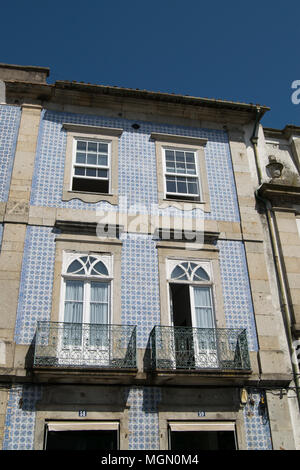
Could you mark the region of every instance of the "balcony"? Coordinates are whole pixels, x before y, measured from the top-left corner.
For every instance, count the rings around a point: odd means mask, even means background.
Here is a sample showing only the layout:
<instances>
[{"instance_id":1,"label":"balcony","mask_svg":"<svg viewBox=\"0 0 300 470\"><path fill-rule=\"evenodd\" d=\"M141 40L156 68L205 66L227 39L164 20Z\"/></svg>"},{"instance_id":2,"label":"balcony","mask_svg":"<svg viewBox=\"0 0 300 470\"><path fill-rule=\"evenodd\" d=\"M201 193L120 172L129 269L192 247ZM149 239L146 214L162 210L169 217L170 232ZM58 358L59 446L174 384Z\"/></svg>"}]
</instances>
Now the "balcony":
<instances>
[{"instance_id":1,"label":"balcony","mask_svg":"<svg viewBox=\"0 0 300 470\"><path fill-rule=\"evenodd\" d=\"M149 345L149 361L150 371L158 373L177 374L202 374L222 376L226 375L231 377L237 374L249 374L251 370L246 331L245 329L208 329L188 327L181 327L155 326L150 334Z\"/></svg>"},{"instance_id":2,"label":"balcony","mask_svg":"<svg viewBox=\"0 0 300 470\"><path fill-rule=\"evenodd\" d=\"M49 322L38 322L33 349L33 369L36 374L46 370L54 372L54 376L61 371L63 371L71 376L77 369L80 376L88 376L87 371L93 371L94 376L101 371L108 372L132 372L136 371L136 327L127 325L93 324L84 324Z\"/></svg>"}]
</instances>

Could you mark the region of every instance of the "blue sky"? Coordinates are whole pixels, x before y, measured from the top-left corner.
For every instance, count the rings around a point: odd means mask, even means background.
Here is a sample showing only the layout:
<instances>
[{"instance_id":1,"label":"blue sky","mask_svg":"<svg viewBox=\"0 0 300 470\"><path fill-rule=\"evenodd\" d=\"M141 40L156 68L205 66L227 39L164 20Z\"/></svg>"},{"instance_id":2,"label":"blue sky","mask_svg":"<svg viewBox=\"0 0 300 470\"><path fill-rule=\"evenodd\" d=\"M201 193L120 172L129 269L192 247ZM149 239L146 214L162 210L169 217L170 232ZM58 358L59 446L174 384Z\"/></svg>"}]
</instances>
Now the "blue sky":
<instances>
[{"instance_id":1,"label":"blue sky","mask_svg":"<svg viewBox=\"0 0 300 470\"><path fill-rule=\"evenodd\" d=\"M287 124L300 125L300 104L292 103L292 83L298 79L300 91L300 2L293 1L279 2L264 0L257 2L244 2L240 0L214 1L188 0L115 0L110 2L101 0L63 0L59 1L15 0L1 5L0 62L24 65L34 65L50 67L49 83L59 80L66 80L134 88L266 105L272 108L261 121L265 126L282 128Z\"/></svg>"}]
</instances>

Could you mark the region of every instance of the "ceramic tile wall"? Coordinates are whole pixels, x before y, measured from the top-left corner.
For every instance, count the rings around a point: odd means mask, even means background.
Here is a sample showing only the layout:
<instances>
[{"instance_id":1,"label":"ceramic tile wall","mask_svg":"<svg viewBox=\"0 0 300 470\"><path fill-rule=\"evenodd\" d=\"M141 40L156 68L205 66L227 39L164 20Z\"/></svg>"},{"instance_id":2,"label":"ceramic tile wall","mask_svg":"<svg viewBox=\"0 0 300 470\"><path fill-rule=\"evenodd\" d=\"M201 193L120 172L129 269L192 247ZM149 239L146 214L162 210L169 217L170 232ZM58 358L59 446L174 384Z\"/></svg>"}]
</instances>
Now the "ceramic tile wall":
<instances>
[{"instance_id":1,"label":"ceramic tile wall","mask_svg":"<svg viewBox=\"0 0 300 470\"><path fill-rule=\"evenodd\" d=\"M161 392L159 388L143 388L139 387L130 389L127 402L130 407L129 412L129 450L159 450L159 427L157 407L161 399Z\"/></svg>"},{"instance_id":2,"label":"ceramic tile wall","mask_svg":"<svg viewBox=\"0 0 300 470\"><path fill-rule=\"evenodd\" d=\"M9 393L9 397L7 407L3 445L3 450L34 450L35 411L36 403L41 397L41 387L32 385L18 386L13 385Z\"/></svg>"},{"instance_id":3,"label":"ceramic tile wall","mask_svg":"<svg viewBox=\"0 0 300 470\"><path fill-rule=\"evenodd\" d=\"M55 245L54 241L55 235L53 228L49 227L28 226L26 233L20 285L19 298L15 331L15 342L22 344L30 344L34 336L36 328L37 321L42 321L50 319L52 296L52 288L55 252Z\"/></svg>"},{"instance_id":4,"label":"ceramic tile wall","mask_svg":"<svg viewBox=\"0 0 300 470\"><path fill-rule=\"evenodd\" d=\"M244 419L246 440L247 446L247 450L272 450L272 443L268 415L263 415L259 404L261 396L266 397L262 392L254 391L251 395L252 401L253 399L253 404L247 403L244 409Z\"/></svg>"},{"instance_id":5,"label":"ceramic tile wall","mask_svg":"<svg viewBox=\"0 0 300 470\"><path fill-rule=\"evenodd\" d=\"M229 148L226 133L219 130L201 129L175 126L144 122L139 122L141 127L138 131L134 131L131 126L133 121L98 116L45 111L42 115L37 150L37 154L32 187L31 206L65 207L86 210L95 210L126 211L130 208L137 208L139 213L158 213L157 194L155 143L150 140L150 132L157 132L209 138L205 151L212 211L204 217L221 220L238 221L239 216ZM89 204L76 200L65 202L61 201L66 145L66 132L62 128L63 121L88 125L111 127L122 127L124 131L119 142L119 185L120 207L112 206L106 202L101 202L97 204ZM183 214L175 209L165 209L161 212L167 214L172 213ZM202 210L194 210L192 216L202 217ZM191 217L190 213L184 215Z\"/></svg>"},{"instance_id":6,"label":"ceramic tile wall","mask_svg":"<svg viewBox=\"0 0 300 470\"><path fill-rule=\"evenodd\" d=\"M4 105L0 105L0 202L6 202L8 197L10 183L15 153L16 144L21 114L21 108L16 106Z\"/></svg>"}]
</instances>

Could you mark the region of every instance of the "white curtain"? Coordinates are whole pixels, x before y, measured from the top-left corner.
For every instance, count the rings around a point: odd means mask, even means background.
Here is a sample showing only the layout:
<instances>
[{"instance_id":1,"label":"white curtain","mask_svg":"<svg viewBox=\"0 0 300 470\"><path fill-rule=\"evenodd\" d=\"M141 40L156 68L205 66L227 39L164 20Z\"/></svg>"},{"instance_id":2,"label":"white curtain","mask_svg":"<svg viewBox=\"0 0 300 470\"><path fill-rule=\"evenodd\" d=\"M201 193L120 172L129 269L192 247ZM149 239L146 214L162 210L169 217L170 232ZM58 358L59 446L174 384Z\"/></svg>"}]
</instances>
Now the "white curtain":
<instances>
[{"instance_id":1,"label":"white curtain","mask_svg":"<svg viewBox=\"0 0 300 470\"><path fill-rule=\"evenodd\" d=\"M69 345L77 346L81 345L82 332L83 308L83 290L84 286L82 281L72 280L68 280L66 283L65 304L64 317L64 346L71 346ZM71 325L67 325L68 322Z\"/></svg>"},{"instance_id":2,"label":"white curtain","mask_svg":"<svg viewBox=\"0 0 300 470\"><path fill-rule=\"evenodd\" d=\"M101 347L106 347L108 339L108 310L109 306L108 302L109 296L108 292L109 290L109 284L100 282L91 282L90 312L91 333L90 337L90 341L91 345Z\"/></svg>"},{"instance_id":3,"label":"white curtain","mask_svg":"<svg viewBox=\"0 0 300 470\"><path fill-rule=\"evenodd\" d=\"M210 287L193 287L194 293L195 314L196 320L196 328L214 328L214 324L213 311L211 300L211 291Z\"/></svg>"}]
</instances>

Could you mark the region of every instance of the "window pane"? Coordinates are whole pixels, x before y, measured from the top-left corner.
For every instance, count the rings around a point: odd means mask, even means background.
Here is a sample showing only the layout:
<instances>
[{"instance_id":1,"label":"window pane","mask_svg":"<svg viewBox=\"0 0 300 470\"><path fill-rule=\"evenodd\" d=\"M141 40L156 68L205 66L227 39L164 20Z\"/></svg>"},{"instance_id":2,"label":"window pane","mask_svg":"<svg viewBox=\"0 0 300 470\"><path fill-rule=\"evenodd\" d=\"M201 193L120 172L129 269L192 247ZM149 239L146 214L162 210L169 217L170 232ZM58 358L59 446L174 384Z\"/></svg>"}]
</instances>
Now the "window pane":
<instances>
[{"instance_id":1,"label":"window pane","mask_svg":"<svg viewBox=\"0 0 300 470\"><path fill-rule=\"evenodd\" d=\"M84 274L84 269L82 265L78 260L74 260L69 266L67 270L67 273L80 274Z\"/></svg>"},{"instance_id":2,"label":"window pane","mask_svg":"<svg viewBox=\"0 0 300 470\"><path fill-rule=\"evenodd\" d=\"M97 173L97 170L92 168L87 168L86 171L86 176L95 177L96 177Z\"/></svg>"},{"instance_id":3,"label":"window pane","mask_svg":"<svg viewBox=\"0 0 300 470\"><path fill-rule=\"evenodd\" d=\"M77 175L84 176L85 174L85 168L79 167L75 167L75 175Z\"/></svg>"},{"instance_id":4,"label":"window pane","mask_svg":"<svg viewBox=\"0 0 300 470\"><path fill-rule=\"evenodd\" d=\"M84 141L77 141L77 150L81 150L86 151L86 149L87 143Z\"/></svg>"},{"instance_id":5,"label":"window pane","mask_svg":"<svg viewBox=\"0 0 300 470\"><path fill-rule=\"evenodd\" d=\"M91 272L92 275L103 275L108 276L108 272L106 267L103 262L100 261L94 265Z\"/></svg>"},{"instance_id":6,"label":"window pane","mask_svg":"<svg viewBox=\"0 0 300 470\"><path fill-rule=\"evenodd\" d=\"M97 170L97 176L100 178L106 178L108 177L108 173L107 170Z\"/></svg>"},{"instance_id":7,"label":"window pane","mask_svg":"<svg viewBox=\"0 0 300 470\"><path fill-rule=\"evenodd\" d=\"M175 163L171 161L167 161L166 164L167 173L168 172L175 172Z\"/></svg>"},{"instance_id":8,"label":"window pane","mask_svg":"<svg viewBox=\"0 0 300 470\"><path fill-rule=\"evenodd\" d=\"M87 157L87 162L88 164L97 165L97 155L95 154L88 154Z\"/></svg>"},{"instance_id":9,"label":"window pane","mask_svg":"<svg viewBox=\"0 0 300 470\"><path fill-rule=\"evenodd\" d=\"M180 266L176 266L172 272L171 277L172 279L176 279L180 278L182 280L187 280L187 277L185 272Z\"/></svg>"},{"instance_id":10,"label":"window pane","mask_svg":"<svg viewBox=\"0 0 300 470\"><path fill-rule=\"evenodd\" d=\"M185 153L186 159L186 161L189 163L194 163L194 153L187 152Z\"/></svg>"},{"instance_id":11,"label":"window pane","mask_svg":"<svg viewBox=\"0 0 300 470\"><path fill-rule=\"evenodd\" d=\"M180 193L187 193L187 183L185 178L177 178L177 192Z\"/></svg>"},{"instance_id":12,"label":"window pane","mask_svg":"<svg viewBox=\"0 0 300 470\"><path fill-rule=\"evenodd\" d=\"M186 161L184 159L184 152L180 151L176 151L176 161L178 162L182 162Z\"/></svg>"},{"instance_id":13,"label":"window pane","mask_svg":"<svg viewBox=\"0 0 300 470\"><path fill-rule=\"evenodd\" d=\"M98 155L98 165L105 166L107 166L108 162L107 161L107 156L105 155Z\"/></svg>"},{"instance_id":14,"label":"window pane","mask_svg":"<svg viewBox=\"0 0 300 470\"><path fill-rule=\"evenodd\" d=\"M83 299L83 281L75 280L70 280L66 281L66 293L65 297L66 301L74 301L81 302Z\"/></svg>"},{"instance_id":15,"label":"window pane","mask_svg":"<svg viewBox=\"0 0 300 470\"><path fill-rule=\"evenodd\" d=\"M168 150L165 151L166 159L166 160L170 161L174 161L175 160L174 155L174 151Z\"/></svg>"},{"instance_id":16,"label":"window pane","mask_svg":"<svg viewBox=\"0 0 300 470\"><path fill-rule=\"evenodd\" d=\"M198 186L197 182L188 182L188 193L191 194L198 194Z\"/></svg>"},{"instance_id":17,"label":"window pane","mask_svg":"<svg viewBox=\"0 0 300 470\"><path fill-rule=\"evenodd\" d=\"M88 151L97 152L97 143L93 142L88 142Z\"/></svg>"},{"instance_id":18,"label":"window pane","mask_svg":"<svg viewBox=\"0 0 300 470\"><path fill-rule=\"evenodd\" d=\"M76 163L86 163L86 155L85 153L81 153L77 152L76 155Z\"/></svg>"},{"instance_id":19,"label":"window pane","mask_svg":"<svg viewBox=\"0 0 300 470\"><path fill-rule=\"evenodd\" d=\"M195 271L194 276L194 280L200 280L209 281L210 279L206 271L201 267L200 267Z\"/></svg>"},{"instance_id":20,"label":"window pane","mask_svg":"<svg viewBox=\"0 0 300 470\"><path fill-rule=\"evenodd\" d=\"M187 171L186 169L187 174L196 174L196 169L194 164L187 164Z\"/></svg>"},{"instance_id":21,"label":"window pane","mask_svg":"<svg viewBox=\"0 0 300 470\"><path fill-rule=\"evenodd\" d=\"M167 186L167 192L176 192L176 188L175 177L167 177L167 182L166 180Z\"/></svg>"},{"instance_id":22,"label":"window pane","mask_svg":"<svg viewBox=\"0 0 300 470\"><path fill-rule=\"evenodd\" d=\"M108 153L108 144L102 143L98 143L98 152L101 153Z\"/></svg>"}]
</instances>

